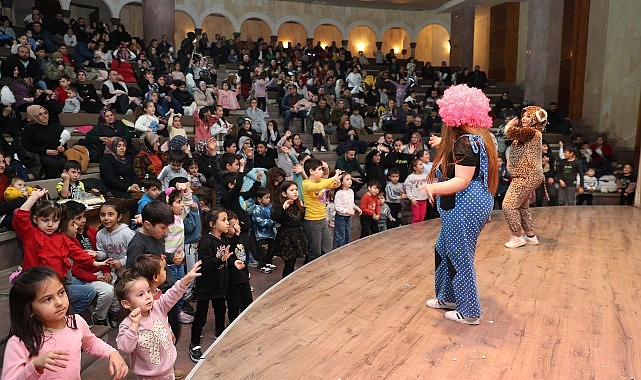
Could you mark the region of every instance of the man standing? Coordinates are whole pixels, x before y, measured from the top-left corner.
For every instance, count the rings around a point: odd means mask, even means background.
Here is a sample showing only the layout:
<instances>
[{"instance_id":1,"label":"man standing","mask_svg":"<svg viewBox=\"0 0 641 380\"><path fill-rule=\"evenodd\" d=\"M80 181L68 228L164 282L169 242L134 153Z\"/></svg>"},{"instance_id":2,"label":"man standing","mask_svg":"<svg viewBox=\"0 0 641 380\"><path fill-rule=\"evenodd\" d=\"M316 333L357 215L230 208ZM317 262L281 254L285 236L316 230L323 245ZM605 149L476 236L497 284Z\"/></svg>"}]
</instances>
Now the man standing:
<instances>
[{"instance_id":1,"label":"man standing","mask_svg":"<svg viewBox=\"0 0 641 380\"><path fill-rule=\"evenodd\" d=\"M291 120L295 117L299 118L304 120L307 116L304 110L299 111L295 111L294 106L299 100L303 99L302 95L297 93L297 88L295 84L290 84L287 86L288 94L284 96L280 106L284 116L284 130L287 131L289 130L289 124Z\"/></svg>"},{"instance_id":2,"label":"man standing","mask_svg":"<svg viewBox=\"0 0 641 380\"><path fill-rule=\"evenodd\" d=\"M357 156L356 155L356 148L353 146L347 146L344 155L337 158L335 165L335 169L339 169L344 172L352 175L352 185L351 187L355 194L361 189L365 182L365 178L366 174L364 170L361 166ZM356 176L354 172L358 173Z\"/></svg>"}]
</instances>

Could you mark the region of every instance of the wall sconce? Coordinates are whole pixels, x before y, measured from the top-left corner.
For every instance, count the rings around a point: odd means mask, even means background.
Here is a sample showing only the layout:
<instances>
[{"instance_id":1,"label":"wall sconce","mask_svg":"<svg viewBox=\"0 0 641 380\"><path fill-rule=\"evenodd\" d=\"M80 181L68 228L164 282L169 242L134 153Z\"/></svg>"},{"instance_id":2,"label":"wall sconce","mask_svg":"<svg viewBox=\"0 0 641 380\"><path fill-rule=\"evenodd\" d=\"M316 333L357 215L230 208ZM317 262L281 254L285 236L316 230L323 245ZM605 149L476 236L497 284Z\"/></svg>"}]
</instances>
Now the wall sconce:
<instances>
[{"instance_id":1,"label":"wall sconce","mask_svg":"<svg viewBox=\"0 0 641 380\"><path fill-rule=\"evenodd\" d=\"M364 42L360 42L356 43L356 45L357 51L362 51L364 52L366 46Z\"/></svg>"}]
</instances>

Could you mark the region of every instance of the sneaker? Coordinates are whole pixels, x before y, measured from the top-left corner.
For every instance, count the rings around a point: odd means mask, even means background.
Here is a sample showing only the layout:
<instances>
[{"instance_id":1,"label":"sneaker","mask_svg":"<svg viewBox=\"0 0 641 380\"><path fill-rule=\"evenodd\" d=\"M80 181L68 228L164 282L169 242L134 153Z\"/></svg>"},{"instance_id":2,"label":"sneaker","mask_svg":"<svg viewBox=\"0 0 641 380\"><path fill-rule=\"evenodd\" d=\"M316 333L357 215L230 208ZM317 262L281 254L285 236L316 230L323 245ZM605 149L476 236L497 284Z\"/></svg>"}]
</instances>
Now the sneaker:
<instances>
[{"instance_id":1,"label":"sneaker","mask_svg":"<svg viewBox=\"0 0 641 380\"><path fill-rule=\"evenodd\" d=\"M438 299L428 299L426 303L427 307L433 308L436 309L444 309L455 310L456 308L456 303L450 302L442 301Z\"/></svg>"},{"instance_id":2,"label":"sneaker","mask_svg":"<svg viewBox=\"0 0 641 380\"><path fill-rule=\"evenodd\" d=\"M190 358L194 363L198 363L202 358L202 355L201 346L198 345L194 346L191 343L189 347L189 352Z\"/></svg>"},{"instance_id":3,"label":"sneaker","mask_svg":"<svg viewBox=\"0 0 641 380\"><path fill-rule=\"evenodd\" d=\"M187 314L191 316L193 316L195 313L195 309L188 303L184 303L183 306L182 311Z\"/></svg>"},{"instance_id":4,"label":"sneaker","mask_svg":"<svg viewBox=\"0 0 641 380\"><path fill-rule=\"evenodd\" d=\"M320 150L321 152L325 152L328 150L324 147L321 147Z\"/></svg>"},{"instance_id":5,"label":"sneaker","mask_svg":"<svg viewBox=\"0 0 641 380\"><path fill-rule=\"evenodd\" d=\"M269 263L265 265L267 267L273 270L277 269L277 266L273 264Z\"/></svg>"},{"instance_id":6,"label":"sneaker","mask_svg":"<svg viewBox=\"0 0 641 380\"><path fill-rule=\"evenodd\" d=\"M525 238L521 237L512 236L509 241L504 244L506 248L517 248L525 245L526 243Z\"/></svg>"},{"instance_id":7,"label":"sneaker","mask_svg":"<svg viewBox=\"0 0 641 380\"><path fill-rule=\"evenodd\" d=\"M119 313L115 312L109 311L107 316L108 322L110 328L114 329L118 328L119 324L118 322L117 315Z\"/></svg>"},{"instance_id":8,"label":"sneaker","mask_svg":"<svg viewBox=\"0 0 641 380\"><path fill-rule=\"evenodd\" d=\"M530 237L526 236L528 235L523 235L525 236L522 236L527 246L528 245L539 245L539 241L537 237L536 236Z\"/></svg>"},{"instance_id":9,"label":"sneaker","mask_svg":"<svg viewBox=\"0 0 641 380\"><path fill-rule=\"evenodd\" d=\"M266 266L264 266L260 268L260 271L264 273L268 274L272 272L272 269Z\"/></svg>"},{"instance_id":10,"label":"sneaker","mask_svg":"<svg viewBox=\"0 0 641 380\"><path fill-rule=\"evenodd\" d=\"M96 316L94 315L92 316L93 324L94 325L109 326L107 319L108 318L100 319L96 318Z\"/></svg>"},{"instance_id":11,"label":"sneaker","mask_svg":"<svg viewBox=\"0 0 641 380\"><path fill-rule=\"evenodd\" d=\"M185 371L180 370L178 369L174 369L174 379L178 380L183 379L186 375Z\"/></svg>"},{"instance_id":12,"label":"sneaker","mask_svg":"<svg viewBox=\"0 0 641 380\"><path fill-rule=\"evenodd\" d=\"M180 323L185 324L189 324L193 322L194 318L194 317L188 314L183 311L182 310L179 314L179 319Z\"/></svg>"},{"instance_id":13,"label":"sneaker","mask_svg":"<svg viewBox=\"0 0 641 380\"><path fill-rule=\"evenodd\" d=\"M255 268L259 266L259 263L256 261L250 261L248 264L249 267L253 267Z\"/></svg>"},{"instance_id":14,"label":"sneaker","mask_svg":"<svg viewBox=\"0 0 641 380\"><path fill-rule=\"evenodd\" d=\"M477 325L481 322L479 318L469 318L464 316L460 313L455 310L451 310L453 311L448 311L445 313L445 317L450 320L452 320L461 323L471 325Z\"/></svg>"},{"instance_id":15,"label":"sneaker","mask_svg":"<svg viewBox=\"0 0 641 380\"><path fill-rule=\"evenodd\" d=\"M315 147L313 147L312 151L315 152L317 152L319 150Z\"/></svg>"}]
</instances>

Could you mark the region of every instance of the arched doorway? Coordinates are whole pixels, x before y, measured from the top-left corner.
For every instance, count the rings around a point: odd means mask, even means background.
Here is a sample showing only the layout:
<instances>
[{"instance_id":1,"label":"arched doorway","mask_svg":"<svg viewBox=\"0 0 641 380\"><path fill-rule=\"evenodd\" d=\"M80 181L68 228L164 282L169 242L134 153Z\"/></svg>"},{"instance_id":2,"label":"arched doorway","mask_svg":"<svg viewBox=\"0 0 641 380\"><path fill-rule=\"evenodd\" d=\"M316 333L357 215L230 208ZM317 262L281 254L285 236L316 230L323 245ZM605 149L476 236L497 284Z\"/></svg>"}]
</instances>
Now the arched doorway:
<instances>
[{"instance_id":1,"label":"arched doorway","mask_svg":"<svg viewBox=\"0 0 641 380\"><path fill-rule=\"evenodd\" d=\"M269 43L272 31L267 22L257 18L251 18L246 20L242 23L240 31L241 33L240 39L243 41L256 41L260 38L262 38Z\"/></svg>"},{"instance_id":2,"label":"arched doorway","mask_svg":"<svg viewBox=\"0 0 641 380\"><path fill-rule=\"evenodd\" d=\"M376 50L376 44L377 40L375 32L370 28L366 26L357 26L349 31L348 44L348 50L350 50L355 57L358 53L358 51L363 51L365 56L371 58L373 57Z\"/></svg>"},{"instance_id":3,"label":"arched doorway","mask_svg":"<svg viewBox=\"0 0 641 380\"><path fill-rule=\"evenodd\" d=\"M191 31L194 31L195 27L194 21L192 19L187 13L180 11L175 11L175 29L173 38L175 42L174 48L176 53L177 53L181 43L186 37L187 33Z\"/></svg>"},{"instance_id":4,"label":"arched doorway","mask_svg":"<svg viewBox=\"0 0 641 380\"><path fill-rule=\"evenodd\" d=\"M307 33L304 27L300 23L290 21L284 23L279 27L277 35L278 35L278 40L283 42L283 46L287 47L287 43L291 43L294 48L299 42L303 46L305 45L307 37Z\"/></svg>"},{"instance_id":5,"label":"arched doorway","mask_svg":"<svg viewBox=\"0 0 641 380\"><path fill-rule=\"evenodd\" d=\"M422 61L431 61L434 66L439 66L441 61L445 61L449 63L450 53L449 35L447 31L443 26L436 24L430 24L425 27L417 34L416 59Z\"/></svg>"},{"instance_id":6,"label":"arched doorway","mask_svg":"<svg viewBox=\"0 0 641 380\"><path fill-rule=\"evenodd\" d=\"M139 36L143 36L142 8L142 4L138 3L129 3L121 8L119 16L121 25L125 26L127 31L132 37Z\"/></svg>"},{"instance_id":7,"label":"arched doorway","mask_svg":"<svg viewBox=\"0 0 641 380\"><path fill-rule=\"evenodd\" d=\"M323 47L332 45L332 42L336 42L336 46L341 46L341 42L342 38L340 30L336 26L328 24L323 24L318 26L314 32L313 36L314 42L314 47L319 40Z\"/></svg>"},{"instance_id":8,"label":"arched doorway","mask_svg":"<svg viewBox=\"0 0 641 380\"><path fill-rule=\"evenodd\" d=\"M387 54L390 49L393 49L398 59L409 58L410 46L410 38L408 33L404 29L395 27L386 30L383 36L382 53ZM404 56L402 53L404 50L406 53Z\"/></svg>"},{"instance_id":9,"label":"arched doorway","mask_svg":"<svg viewBox=\"0 0 641 380\"><path fill-rule=\"evenodd\" d=\"M233 33L235 32L232 23L225 17L221 15L213 14L209 14L203 21L201 26L204 32L206 32L210 41L214 41L217 34L222 36L226 39L233 39Z\"/></svg>"}]
</instances>

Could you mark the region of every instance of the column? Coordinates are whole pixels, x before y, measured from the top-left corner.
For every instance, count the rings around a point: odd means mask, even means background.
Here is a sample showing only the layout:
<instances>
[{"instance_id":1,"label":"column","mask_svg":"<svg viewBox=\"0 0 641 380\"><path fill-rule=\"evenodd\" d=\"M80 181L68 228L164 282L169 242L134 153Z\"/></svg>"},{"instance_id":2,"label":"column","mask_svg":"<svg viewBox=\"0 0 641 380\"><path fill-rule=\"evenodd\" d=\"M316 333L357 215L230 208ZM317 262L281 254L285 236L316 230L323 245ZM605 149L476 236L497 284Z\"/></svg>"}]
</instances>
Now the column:
<instances>
[{"instance_id":1,"label":"column","mask_svg":"<svg viewBox=\"0 0 641 380\"><path fill-rule=\"evenodd\" d=\"M411 57L415 57L416 55L416 50L417 42L411 42L410 45L410 55Z\"/></svg>"},{"instance_id":2,"label":"column","mask_svg":"<svg viewBox=\"0 0 641 380\"><path fill-rule=\"evenodd\" d=\"M175 1L171 0L142 0L143 30L144 41L150 41L155 38L159 40L163 34L166 34L170 43L175 46L182 41L173 41L175 28Z\"/></svg>"},{"instance_id":3,"label":"column","mask_svg":"<svg viewBox=\"0 0 641 380\"><path fill-rule=\"evenodd\" d=\"M116 28L120 23L121 19L119 18L111 18L110 20L112 24L114 31Z\"/></svg>"},{"instance_id":4,"label":"column","mask_svg":"<svg viewBox=\"0 0 641 380\"><path fill-rule=\"evenodd\" d=\"M538 0L536 6L528 6L528 19L525 66L525 85L524 96L529 98L530 102L545 107L550 102L557 101L559 85L561 46L562 38L563 4L553 0Z\"/></svg>"},{"instance_id":5,"label":"column","mask_svg":"<svg viewBox=\"0 0 641 380\"><path fill-rule=\"evenodd\" d=\"M473 68L474 29L475 8L472 6L466 6L453 12L451 18L451 35L450 40L451 46L449 66L456 66Z\"/></svg>"},{"instance_id":6,"label":"column","mask_svg":"<svg viewBox=\"0 0 641 380\"><path fill-rule=\"evenodd\" d=\"M341 40L341 45L343 48L347 48L348 42L348 40Z\"/></svg>"}]
</instances>

